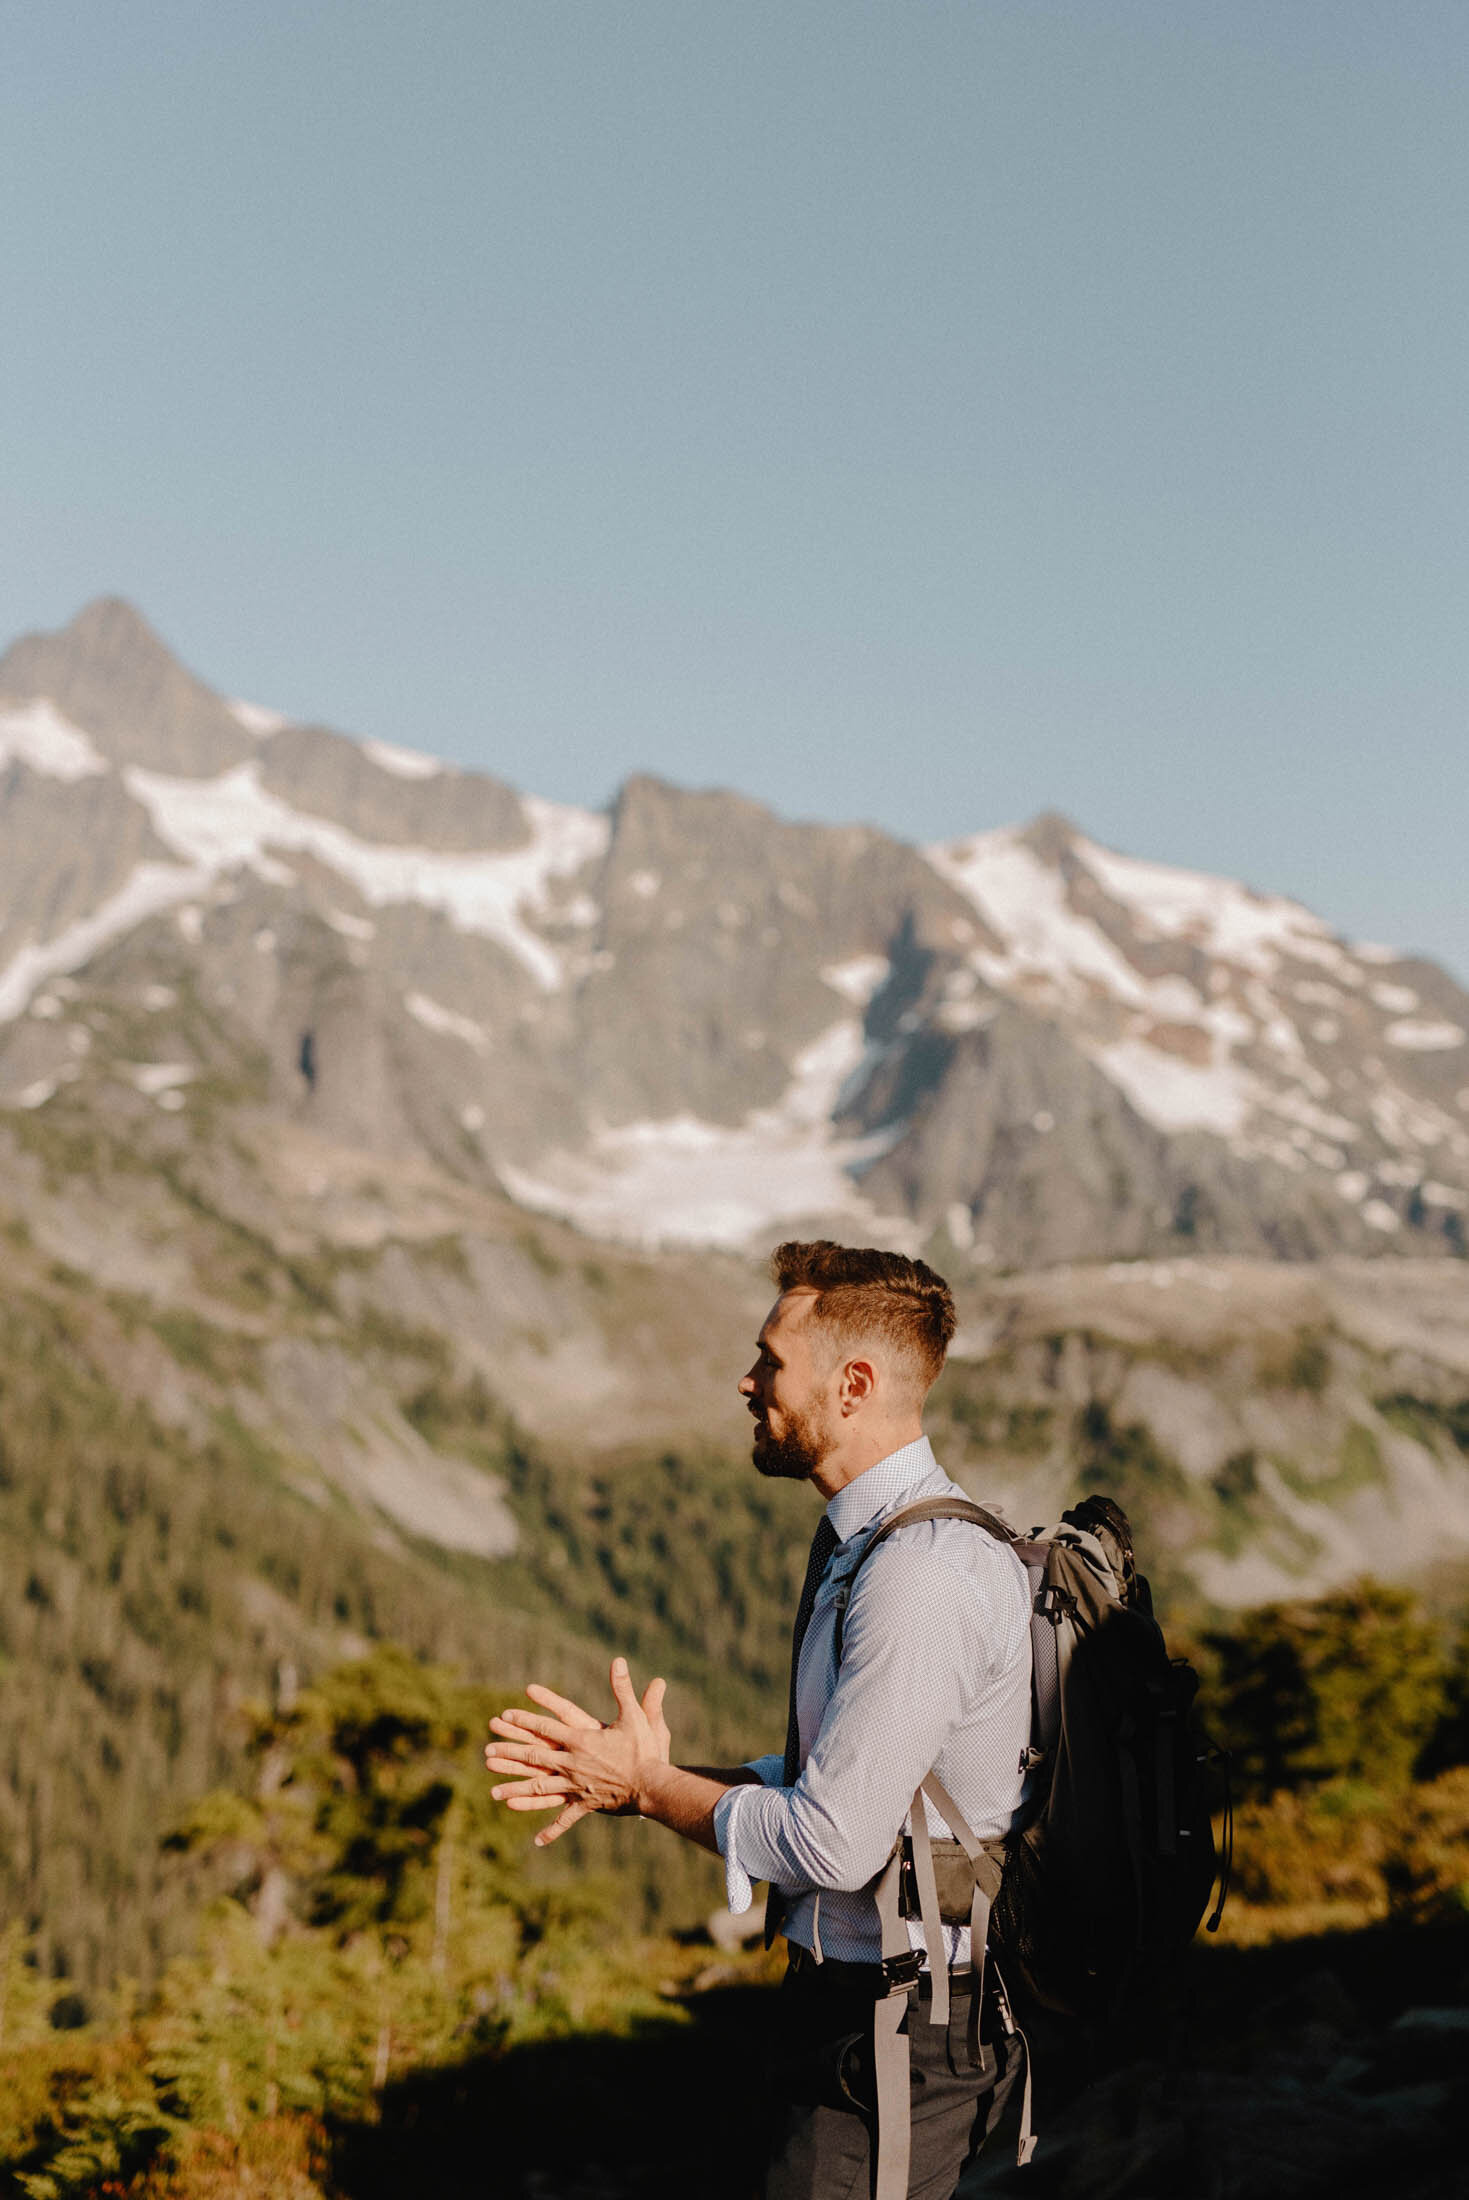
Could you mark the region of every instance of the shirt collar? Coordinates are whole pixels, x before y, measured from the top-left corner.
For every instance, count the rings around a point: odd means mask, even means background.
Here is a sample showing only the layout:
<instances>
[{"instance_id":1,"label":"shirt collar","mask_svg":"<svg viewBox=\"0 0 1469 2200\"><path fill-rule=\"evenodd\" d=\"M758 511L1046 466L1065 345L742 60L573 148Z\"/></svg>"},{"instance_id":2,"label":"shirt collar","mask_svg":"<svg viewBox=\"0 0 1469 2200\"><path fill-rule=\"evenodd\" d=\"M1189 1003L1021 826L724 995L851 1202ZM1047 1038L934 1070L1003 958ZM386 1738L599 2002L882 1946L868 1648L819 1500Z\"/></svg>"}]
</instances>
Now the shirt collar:
<instances>
[{"instance_id":1,"label":"shirt collar","mask_svg":"<svg viewBox=\"0 0 1469 2200\"><path fill-rule=\"evenodd\" d=\"M840 1541L845 1542L915 1486L939 1471L928 1437L923 1436L881 1459L837 1492L828 1503L825 1512Z\"/></svg>"}]
</instances>

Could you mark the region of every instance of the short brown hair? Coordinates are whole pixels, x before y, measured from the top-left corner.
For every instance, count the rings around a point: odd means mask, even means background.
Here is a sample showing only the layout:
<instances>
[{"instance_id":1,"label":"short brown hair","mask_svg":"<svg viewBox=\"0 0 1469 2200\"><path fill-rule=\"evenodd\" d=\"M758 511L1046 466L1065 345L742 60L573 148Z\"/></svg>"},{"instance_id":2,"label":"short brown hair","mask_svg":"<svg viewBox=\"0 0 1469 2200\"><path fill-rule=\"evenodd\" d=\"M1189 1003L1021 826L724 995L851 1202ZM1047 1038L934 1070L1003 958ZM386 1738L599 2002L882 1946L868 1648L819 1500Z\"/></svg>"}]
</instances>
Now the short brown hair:
<instances>
[{"instance_id":1,"label":"short brown hair","mask_svg":"<svg viewBox=\"0 0 1469 2200\"><path fill-rule=\"evenodd\" d=\"M771 1256L770 1273L779 1291L810 1290L819 1294L810 1318L845 1342L863 1336L880 1337L912 1359L926 1392L938 1376L957 1325L952 1295L946 1281L922 1261L882 1249L847 1247L828 1240L782 1242Z\"/></svg>"}]
</instances>

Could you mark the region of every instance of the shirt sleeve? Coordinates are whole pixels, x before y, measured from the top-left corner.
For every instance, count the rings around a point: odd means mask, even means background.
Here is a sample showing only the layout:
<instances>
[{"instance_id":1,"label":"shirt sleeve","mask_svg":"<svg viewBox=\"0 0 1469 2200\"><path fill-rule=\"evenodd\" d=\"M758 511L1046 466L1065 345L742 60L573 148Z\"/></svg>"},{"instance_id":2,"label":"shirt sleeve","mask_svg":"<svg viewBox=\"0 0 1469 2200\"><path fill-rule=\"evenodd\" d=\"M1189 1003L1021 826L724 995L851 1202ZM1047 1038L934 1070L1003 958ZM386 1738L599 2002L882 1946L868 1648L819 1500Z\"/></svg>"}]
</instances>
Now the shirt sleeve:
<instances>
[{"instance_id":1,"label":"shirt sleeve","mask_svg":"<svg viewBox=\"0 0 1469 2200\"><path fill-rule=\"evenodd\" d=\"M907 1816L913 1793L980 1692L1008 1661L1014 1629L1009 1598L928 1548L905 1547L895 1539L863 1570L848 1610L841 1670L805 1766L796 1785L733 1788L716 1807L713 1828L724 1856L730 1904L761 1877L788 1893L814 1887L852 1892L865 1886L881 1866Z\"/></svg>"},{"instance_id":2,"label":"shirt sleeve","mask_svg":"<svg viewBox=\"0 0 1469 2200\"><path fill-rule=\"evenodd\" d=\"M728 1789L715 1805L713 1813L713 1828L717 1847L724 1858L727 1907L733 1915L742 1915L753 1903L753 1881L751 1873L739 1860L736 1845L739 1802L757 1792L749 1786L735 1786Z\"/></svg>"},{"instance_id":3,"label":"shirt sleeve","mask_svg":"<svg viewBox=\"0 0 1469 2200\"><path fill-rule=\"evenodd\" d=\"M716 1844L726 1863L726 1898L731 1912L738 1915L747 1910L753 1901L753 1884L750 1876L729 1854L729 1827L734 1814L734 1799L750 1791L747 1786L730 1787L715 1806L713 1821ZM744 1768L755 1772L761 1786L767 1788L780 1786L784 1775L784 1752L780 1754L770 1753L744 1763Z\"/></svg>"},{"instance_id":4,"label":"shirt sleeve","mask_svg":"<svg viewBox=\"0 0 1469 2200\"><path fill-rule=\"evenodd\" d=\"M761 1786L770 1787L782 1785L784 1773L784 1752L765 1754L755 1759L744 1761L743 1769L755 1771Z\"/></svg>"}]
</instances>

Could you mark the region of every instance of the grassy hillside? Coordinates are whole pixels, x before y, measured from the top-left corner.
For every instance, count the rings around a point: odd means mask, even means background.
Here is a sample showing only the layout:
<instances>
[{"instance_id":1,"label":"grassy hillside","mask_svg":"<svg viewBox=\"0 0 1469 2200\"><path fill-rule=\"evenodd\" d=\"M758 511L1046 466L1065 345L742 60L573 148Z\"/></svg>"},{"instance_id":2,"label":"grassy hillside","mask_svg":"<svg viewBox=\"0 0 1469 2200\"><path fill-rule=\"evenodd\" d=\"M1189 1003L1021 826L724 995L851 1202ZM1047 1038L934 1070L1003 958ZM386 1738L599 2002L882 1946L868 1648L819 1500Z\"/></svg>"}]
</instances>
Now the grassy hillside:
<instances>
[{"instance_id":1,"label":"grassy hillside","mask_svg":"<svg viewBox=\"0 0 1469 2200\"><path fill-rule=\"evenodd\" d=\"M771 1745L783 1724L784 1646L798 1558L785 1499L718 1458L666 1455L589 1475L537 1453L475 1384L456 1389L420 1364L404 1402L418 1424L503 1477L524 1533L515 1557L494 1562L397 1536L302 1479L301 1462L267 1443L225 1402L181 1428L109 1380L139 1314L52 1281L45 1291L12 1290L0 1308L0 1829L5 1914L33 1929L45 1971L89 1991L121 1972L150 1976L188 1930L156 1862L156 1837L171 1808L239 1765L242 1701L268 1691L284 1667L306 1678L343 1653L385 1638L514 1685L538 1672L601 1702L613 1645L674 1680L671 1713L681 1746L698 1755ZM695 1914L714 1899L713 1875L671 1849L639 1875L646 1908ZM227 1334L176 1322L159 1325L196 1378L239 1352Z\"/></svg>"},{"instance_id":2,"label":"grassy hillside","mask_svg":"<svg viewBox=\"0 0 1469 2200\"><path fill-rule=\"evenodd\" d=\"M47 1977L39 1948L14 1927L0 1939L0 2192L32 2200L78 2200L103 2192L144 2200L217 2200L252 2190L304 2200L375 2200L406 2191L602 2194L608 2200L745 2191L761 2128L763 2009L780 1955L716 1956L706 1944L641 1928L632 1871L614 1860L611 1823L592 1825L598 1869L577 1860L571 1841L534 1852L531 1821L496 1809L478 1763L485 1716L501 1696L383 1644L281 1703L247 1708L234 1776L176 1811L157 1863L198 1936L144 1996L123 1994L100 2022ZM1352 2054L1398 2067L1412 2043L1368 2036L1412 1996L1442 1996L1469 1921L1469 1662L1400 1592L1366 1587L1351 1599L1279 1609L1208 1641L1215 1713L1236 1745L1259 1739L1251 1694L1268 1668L1293 1705L1288 1735L1268 1770L1244 1748L1238 1883L1222 1945L1197 1948L1181 1992L1195 2013L1188 2063L1159 2093L1158 2007L1139 2008L1100 2046L1040 2044L1044 2190L1145 2195L1184 2079L1217 2122L1260 2027L1272 2058L1289 2049L1292 2087L1329 2085L1321 2113L1340 2121L1321 2019L1357 2028ZM1101 2102L1105 2150L1123 2111L1143 2182L1118 2163L1074 2185L1076 2133L1063 2108L1084 2067L1099 2080L1138 2057L1143 2071ZM1245 2159L1295 2127L1255 2090L1233 2105L1229 2147ZM1441 2102L1425 2096L1413 2140L1439 2148ZM1215 2182L1233 2200L1265 2189L1247 2177ZM1289 2189L1312 2197L1332 2187L1307 2176ZM1353 1987L1323 1981L1328 1959Z\"/></svg>"}]
</instances>

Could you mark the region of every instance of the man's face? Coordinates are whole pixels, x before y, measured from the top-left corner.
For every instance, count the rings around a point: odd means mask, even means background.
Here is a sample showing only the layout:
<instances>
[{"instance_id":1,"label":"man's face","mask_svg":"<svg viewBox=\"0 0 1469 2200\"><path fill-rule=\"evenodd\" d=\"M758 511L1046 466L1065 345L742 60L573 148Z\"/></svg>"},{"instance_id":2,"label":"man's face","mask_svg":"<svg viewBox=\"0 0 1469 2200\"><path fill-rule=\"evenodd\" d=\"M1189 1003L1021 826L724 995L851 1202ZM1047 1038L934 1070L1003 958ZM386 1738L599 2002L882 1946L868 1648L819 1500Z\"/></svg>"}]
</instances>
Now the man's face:
<instances>
[{"instance_id":1,"label":"man's face","mask_svg":"<svg viewBox=\"0 0 1469 2200\"><path fill-rule=\"evenodd\" d=\"M771 1478L808 1479L831 1449L834 1438L831 1395L832 1353L823 1350L819 1331L813 1339L809 1318L817 1296L811 1291L793 1291L779 1298L761 1330L756 1359L738 1386L755 1421L753 1460L758 1473Z\"/></svg>"}]
</instances>

